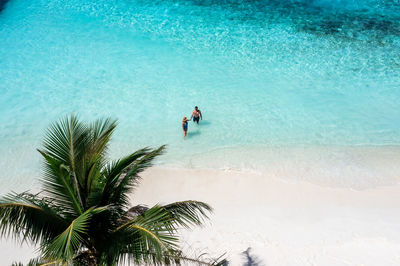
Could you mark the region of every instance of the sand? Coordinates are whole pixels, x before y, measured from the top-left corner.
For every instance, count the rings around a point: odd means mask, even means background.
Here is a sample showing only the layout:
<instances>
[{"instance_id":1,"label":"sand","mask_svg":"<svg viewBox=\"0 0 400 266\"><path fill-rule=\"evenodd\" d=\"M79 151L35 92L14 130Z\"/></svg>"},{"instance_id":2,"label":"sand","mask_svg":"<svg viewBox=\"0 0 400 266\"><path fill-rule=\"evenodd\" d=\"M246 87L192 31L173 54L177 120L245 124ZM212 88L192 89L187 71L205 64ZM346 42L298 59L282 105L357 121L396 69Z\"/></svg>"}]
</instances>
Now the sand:
<instances>
[{"instance_id":1,"label":"sand","mask_svg":"<svg viewBox=\"0 0 400 266\"><path fill-rule=\"evenodd\" d=\"M289 183L268 175L233 171L170 169L156 166L143 174L143 181L132 199L133 204L142 203L149 205L191 199L200 200L208 203L215 209L211 218L203 228L183 232L183 244L192 254L195 249L198 253L207 252L214 256L225 253L231 265L384 265L400 265L400 185L363 190L355 190L344 188L331 188L303 182Z\"/></svg>"},{"instance_id":2,"label":"sand","mask_svg":"<svg viewBox=\"0 0 400 266\"><path fill-rule=\"evenodd\" d=\"M400 185L383 186L361 190L316 185L303 181L285 181L267 173L260 173L226 170L196 170L153 167L142 174L142 183L132 196L132 204L144 204L149 205L185 200L199 200L209 203L215 210L203 228L182 231L182 244L189 255L207 252L213 257L224 253L232 265L291 265L295 266L310 265L352 265L381 266L400 265ZM33 248L2 240L0 243L1 257L0 265L9 265L13 261L26 261L34 256Z\"/></svg>"}]
</instances>

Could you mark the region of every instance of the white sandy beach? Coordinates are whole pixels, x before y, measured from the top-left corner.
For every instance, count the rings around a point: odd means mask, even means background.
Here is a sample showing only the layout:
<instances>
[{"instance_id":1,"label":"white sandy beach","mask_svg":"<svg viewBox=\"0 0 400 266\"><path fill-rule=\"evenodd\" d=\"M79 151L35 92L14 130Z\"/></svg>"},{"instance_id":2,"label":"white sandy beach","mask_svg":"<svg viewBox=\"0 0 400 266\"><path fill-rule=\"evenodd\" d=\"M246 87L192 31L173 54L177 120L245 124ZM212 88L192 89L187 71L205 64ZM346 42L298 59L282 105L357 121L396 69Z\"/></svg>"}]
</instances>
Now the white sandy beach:
<instances>
[{"instance_id":1,"label":"white sandy beach","mask_svg":"<svg viewBox=\"0 0 400 266\"><path fill-rule=\"evenodd\" d=\"M400 185L358 191L344 188L332 188L303 183L288 183L265 174L253 174L230 171L169 169L157 167L149 170L143 174L143 181L132 200L133 204L142 203L149 205L189 199L195 199L207 202L214 207L214 214L204 228L184 233L184 244L190 248L215 255L226 253L231 265L352 265L400 265ZM249 249L250 256L259 264L247 264L243 252Z\"/></svg>"},{"instance_id":2,"label":"white sandy beach","mask_svg":"<svg viewBox=\"0 0 400 266\"><path fill-rule=\"evenodd\" d=\"M314 265L330 266L343 265L389 266L400 265L400 185L382 186L370 189L358 190L315 185L304 181L288 182L267 173L253 173L229 170L208 170L153 167L142 174L142 183L132 197L132 204L152 204L194 199L207 202L215 209L205 227L183 232L183 244L190 255L207 252L214 256L225 253L231 265L309 266ZM1 265L9 265L14 261L25 261L35 256L32 247L21 246L3 239L0 243L1 253ZM254 263L249 264L244 253L246 249Z\"/></svg>"}]
</instances>

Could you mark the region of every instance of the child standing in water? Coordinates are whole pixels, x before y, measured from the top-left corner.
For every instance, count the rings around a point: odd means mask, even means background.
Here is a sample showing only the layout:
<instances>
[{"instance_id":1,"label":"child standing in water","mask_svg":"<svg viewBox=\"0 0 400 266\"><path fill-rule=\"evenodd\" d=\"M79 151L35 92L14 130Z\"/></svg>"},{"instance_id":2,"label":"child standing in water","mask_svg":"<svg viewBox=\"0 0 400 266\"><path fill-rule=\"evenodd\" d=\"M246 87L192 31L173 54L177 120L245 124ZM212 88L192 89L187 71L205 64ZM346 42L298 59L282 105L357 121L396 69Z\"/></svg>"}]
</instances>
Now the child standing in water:
<instances>
[{"instance_id":1,"label":"child standing in water","mask_svg":"<svg viewBox=\"0 0 400 266\"><path fill-rule=\"evenodd\" d=\"M187 135L188 125L188 121L190 121L186 118L188 117L184 117L182 121L182 126L184 134L184 137L188 136Z\"/></svg>"}]
</instances>

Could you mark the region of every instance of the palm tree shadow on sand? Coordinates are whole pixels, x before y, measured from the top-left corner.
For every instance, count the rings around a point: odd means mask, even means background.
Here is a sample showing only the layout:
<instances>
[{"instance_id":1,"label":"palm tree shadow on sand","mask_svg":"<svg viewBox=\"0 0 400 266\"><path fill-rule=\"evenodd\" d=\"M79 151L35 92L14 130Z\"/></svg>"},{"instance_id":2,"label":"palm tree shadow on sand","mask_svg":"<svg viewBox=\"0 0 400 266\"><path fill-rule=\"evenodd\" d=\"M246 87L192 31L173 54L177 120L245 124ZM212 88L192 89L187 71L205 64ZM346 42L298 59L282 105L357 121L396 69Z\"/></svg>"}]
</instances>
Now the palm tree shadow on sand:
<instances>
[{"instance_id":1,"label":"palm tree shadow on sand","mask_svg":"<svg viewBox=\"0 0 400 266\"><path fill-rule=\"evenodd\" d=\"M243 251L242 254L246 261L245 262L243 265L244 266L263 266L264 264L257 256L250 254L251 251L251 247L250 247L246 249L248 250Z\"/></svg>"}]
</instances>

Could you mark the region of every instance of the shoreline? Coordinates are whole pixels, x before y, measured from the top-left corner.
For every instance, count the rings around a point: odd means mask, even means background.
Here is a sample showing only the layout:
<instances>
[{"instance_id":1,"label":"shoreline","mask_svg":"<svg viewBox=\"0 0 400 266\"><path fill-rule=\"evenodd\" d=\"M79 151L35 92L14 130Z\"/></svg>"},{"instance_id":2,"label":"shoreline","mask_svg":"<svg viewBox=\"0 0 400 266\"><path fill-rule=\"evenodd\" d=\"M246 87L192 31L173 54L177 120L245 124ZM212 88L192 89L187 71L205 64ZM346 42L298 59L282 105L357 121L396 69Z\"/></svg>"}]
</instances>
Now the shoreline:
<instances>
[{"instance_id":1,"label":"shoreline","mask_svg":"<svg viewBox=\"0 0 400 266\"><path fill-rule=\"evenodd\" d=\"M167 169L210 171L234 171L246 174L262 175L267 174L290 183L307 182L327 187L349 188L357 190L363 190L367 189L400 184L400 145L378 146L270 146L257 145L251 146L228 147L215 149L207 152L197 153L191 149L191 145L185 147L191 154L180 154L175 152L175 147L169 147L166 153L157 160L155 166ZM30 144L11 149L3 147L0 164L4 170L0 175L0 194L4 195L11 191L21 192L27 190L35 190L39 188L38 180L41 174L42 159L40 155L35 149L39 144L34 145ZM110 159L122 158L137 148L119 144L111 146Z\"/></svg>"},{"instance_id":2,"label":"shoreline","mask_svg":"<svg viewBox=\"0 0 400 266\"><path fill-rule=\"evenodd\" d=\"M198 170L235 171L252 174L262 175L266 173L271 174L275 177L290 182L308 182L322 186L333 187L352 188L358 190L362 190L376 187L400 184L400 145L376 146L270 146L257 145L253 146L228 147L216 149L202 153L194 153L190 155L178 157L174 152L169 152L161 158L162 163L156 166L182 170L189 169ZM174 154L175 158L171 159L170 154Z\"/></svg>"}]
</instances>

